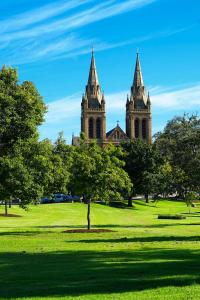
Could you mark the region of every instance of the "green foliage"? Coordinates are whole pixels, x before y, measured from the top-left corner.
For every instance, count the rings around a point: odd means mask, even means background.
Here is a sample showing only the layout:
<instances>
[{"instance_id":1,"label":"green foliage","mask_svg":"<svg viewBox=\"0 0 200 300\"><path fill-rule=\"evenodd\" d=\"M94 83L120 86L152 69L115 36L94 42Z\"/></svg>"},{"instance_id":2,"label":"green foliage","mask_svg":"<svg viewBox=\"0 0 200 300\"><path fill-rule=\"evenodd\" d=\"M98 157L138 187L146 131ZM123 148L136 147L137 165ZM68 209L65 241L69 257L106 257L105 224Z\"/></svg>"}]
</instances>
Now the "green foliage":
<instances>
[{"instance_id":1,"label":"green foliage","mask_svg":"<svg viewBox=\"0 0 200 300\"><path fill-rule=\"evenodd\" d=\"M155 143L157 148L160 152L170 163L173 167L173 169L177 169L179 173L182 172L185 177L181 184L181 190L187 191L188 190L194 190L198 191L200 188L200 120L198 116L194 115L190 116L185 114L183 117L176 117L170 121L168 123L163 132L156 135ZM178 182L179 187L181 182Z\"/></svg>"},{"instance_id":2,"label":"green foliage","mask_svg":"<svg viewBox=\"0 0 200 300\"><path fill-rule=\"evenodd\" d=\"M136 140L134 141L128 141L122 144L122 146L125 152L125 169L129 175L133 184L134 188L133 190L133 194L149 194L152 190L152 182L151 178L153 173L157 171L159 165L161 164L162 160L155 146L147 143L140 140Z\"/></svg>"},{"instance_id":3,"label":"green foliage","mask_svg":"<svg viewBox=\"0 0 200 300\"><path fill-rule=\"evenodd\" d=\"M191 213L191 208L195 206L194 205L193 201L198 200L198 197L195 192L189 191L191 192L187 192L185 196L185 198L186 204L189 210L189 213Z\"/></svg>"},{"instance_id":4,"label":"green foliage","mask_svg":"<svg viewBox=\"0 0 200 300\"><path fill-rule=\"evenodd\" d=\"M73 156L73 162L71 172L72 176L71 181L71 185L73 190L75 194L83 195L89 200L98 200L100 199L106 201L115 200L121 200L124 193L129 194L131 189L132 185L129 178L127 173L123 169L124 162L119 158L120 154L121 156L120 149L110 145L106 148L102 149L94 142L89 145L86 144L86 142L82 141L81 146L75 149Z\"/></svg>"},{"instance_id":5,"label":"green foliage","mask_svg":"<svg viewBox=\"0 0 200 300\"><path fill-rule=\"evenodd\" d=\"M37 136L37 126L41 125L44 120L44 115L46 108L44 104L40 95L33 84L33 83L26 81L21 84L19 82L17 72L15 69L3 67L3 68L0 72L0 139L1 147L0 156L5 155L12 152L13 148L15 144L18 140L25 140Z\"/></svg>"},{"instance_id":6,"label":"green foliage","mask_svg":"<svg viewBox=\"0 0 200 300\"><path fill-rule=\"evenodd\" d=\"M158 219L168 219L177 220L181 220L186 219L186 216L182 215L174 214L176 215L168 214L159 214L158 217Z\"/></svg>"},{"instance_id":7,"label":"green foliage","mask_svg":"<svg viewBox=\"0 0 200 300\"><path fill-rule=\"evenodd\" d=\"M43 187L38 177L42 178L42 174L36 176L35 170L40 163L40 173L45 172L41 168L45 165L40 162L44 159L37 151L37 148L41 146L38 140L38 133L37 126L43 122L46 109L41 97L32 82L27 82L27 81L20 84L18 78L17 71L11 68L7 68L4 66L0 72L0 179L0 190L1 196L6 202L12 198L20 198L21 202L21 207L26 208L29 203L33 201L37 201L43 192ZM5 210L7 214L7 207L5 204Z\"/></svg>"},{"instance_id":8,"label":"green foliage","mask_svg":"<svg viewBox=\"0 0 200 300\"><path fill-rule=\"evenodd\" d=\"M7 201L14 198L18 198L21 200L20 205L22 208L26 208L28 203L37 201L42 194L42 189L41 191L40 185L35 182L35 179L24 162L24 158L21 156L15 157L11 157L5 156L0 158L0 179L1 177L0 185L0 193L1 197Z\"/></svg>"}]
</instances>

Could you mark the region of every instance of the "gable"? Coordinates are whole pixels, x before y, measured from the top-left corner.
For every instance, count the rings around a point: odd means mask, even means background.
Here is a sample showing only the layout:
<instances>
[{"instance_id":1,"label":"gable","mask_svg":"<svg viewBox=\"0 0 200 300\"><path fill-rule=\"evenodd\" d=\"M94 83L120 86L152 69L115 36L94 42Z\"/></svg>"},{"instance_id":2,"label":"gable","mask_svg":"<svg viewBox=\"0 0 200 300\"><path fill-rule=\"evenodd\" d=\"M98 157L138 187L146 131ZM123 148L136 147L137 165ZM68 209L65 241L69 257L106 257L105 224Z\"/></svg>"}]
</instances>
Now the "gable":
<instances>
[{"instance_id":1,"label":"gable","mask_svg":"<svg viewBox=\"0 0 200 300\"><path fill-rule=\"evenodd\" d=\"M117 126L111 130L106 134L107 138L107 140L112 141L121 141L127 139L127 137L124 131L118 126Z\"/></svg>"}]
</instances>

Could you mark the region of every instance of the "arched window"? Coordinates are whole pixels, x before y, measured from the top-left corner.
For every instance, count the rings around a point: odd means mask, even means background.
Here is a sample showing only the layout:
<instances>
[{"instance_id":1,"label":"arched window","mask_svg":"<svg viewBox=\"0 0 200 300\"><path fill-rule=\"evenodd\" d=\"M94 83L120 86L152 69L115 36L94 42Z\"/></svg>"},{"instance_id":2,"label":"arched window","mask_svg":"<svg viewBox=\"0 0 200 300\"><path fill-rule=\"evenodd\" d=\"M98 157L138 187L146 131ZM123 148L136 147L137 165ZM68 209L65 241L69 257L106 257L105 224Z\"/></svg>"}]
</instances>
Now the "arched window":
<instances>
[{"instance_id":1,"label":"arched window","mask_svg":"<svg viewBox=\"0 0 200 300\"><path fill-rule=\"evenodd\" d=\"M101 119L99 118L97 118L96 123L96 137L97 139L101 138Z\"/></svg>"},{"instance_id":2,"label":"arched window","mask_svg":"<svg viewBox=\"0 0 200 300\"><path fill-rule=\"evenodd\" d=\"M139 138L139 119L136 119L135 122L135 138Z\"/></svg>"},{"instance_id":3,"label":"arched window","mask_svg":"<svg viewBox=\"0 0 200 300\"><path fill-rule=\"evenodd\" d=\"M94 130L93 132L94 126L94 122L93 118L90 118L89 121L89 137L90 139L94 138L94 133L93 135Z\"/></svg>"},{"instance_id":4,"label":"arched window","mask_svg":"<svg viewBox=\"0 0 200 300\"><path fill-rule=\"evenodd\" d=\"M142 121L142 135L143 139L146 139L147 137L147 121L148 120L144 119Z\"/></svg>"}]
</instances>

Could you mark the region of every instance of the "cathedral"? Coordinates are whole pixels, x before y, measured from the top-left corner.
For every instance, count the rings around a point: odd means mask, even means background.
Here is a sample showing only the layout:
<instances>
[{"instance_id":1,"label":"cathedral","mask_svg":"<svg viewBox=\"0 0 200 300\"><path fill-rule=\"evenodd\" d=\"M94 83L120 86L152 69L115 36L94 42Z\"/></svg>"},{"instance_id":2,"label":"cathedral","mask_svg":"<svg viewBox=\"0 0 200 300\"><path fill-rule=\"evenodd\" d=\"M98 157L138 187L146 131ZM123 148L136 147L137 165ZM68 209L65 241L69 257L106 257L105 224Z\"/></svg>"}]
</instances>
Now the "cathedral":
<instances>
[{"instance_id":1,"label":"cathedral","mask_svg":"<svg viewBox=\"0 0 200 300\"><path fill-rule=\"evenodd\" d=\"M106 133L106 99L104 93L101 92L101 88L99 83L97 71L94 54L92 50L92 55L88 80L81 104L81 131L85 136L88 143L90 143L94 138L99 146L103 147L109 143L113 143L114 145L118 145L123 141L129 139L133 140L140 139L150 143L152 142L152 125L151 106L150 95L146 93L140 63L139 54L137 54L133 83L131 87L130 96L128 95L125 101L126 112L125 121L126 132L118 125ZM79 145L79 137L72 137L72 145Z\"/></svg>"}]
</instances>

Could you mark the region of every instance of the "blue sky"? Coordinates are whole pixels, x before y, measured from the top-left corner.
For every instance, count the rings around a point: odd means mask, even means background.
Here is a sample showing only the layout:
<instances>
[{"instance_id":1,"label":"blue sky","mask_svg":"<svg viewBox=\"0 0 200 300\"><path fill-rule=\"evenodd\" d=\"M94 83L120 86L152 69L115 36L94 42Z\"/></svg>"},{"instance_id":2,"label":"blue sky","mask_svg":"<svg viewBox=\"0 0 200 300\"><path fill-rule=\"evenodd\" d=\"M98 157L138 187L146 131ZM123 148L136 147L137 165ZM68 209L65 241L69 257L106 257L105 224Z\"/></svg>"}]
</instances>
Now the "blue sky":
<instances>
[{"instance_id":1,"label":"blue sky","mask_svg":"<svg viewBox=\"0 0 200 300\"><path fill-rule=\"evenodd\" d=\"M139 47L143 75L146 87L150 91L153 113L153 133L163 129L167 121L175 115L179 115L185 112L199 113L200 104L200 0L189 1L183 0L110 0L101 1L89 0L56 0L52 1L42 0L8 0L0 2L0 63L17 67L20 75L20 80L29 80L34 82L48 106L48 111L45 124L40 127L41 138L48 138L55 140L58 133L63 130L69 144L73 133L78 136L80 129L80 110L81 96L84 91L87 80L91 55L91 49L94 45L98 73L102 89L105 93L107 112L107 131L116 126L116 121L120 120L120 125L124 130L125 124L125 110L126 96L132 84L136 52Z\"/></svg>"}]
</instances>

